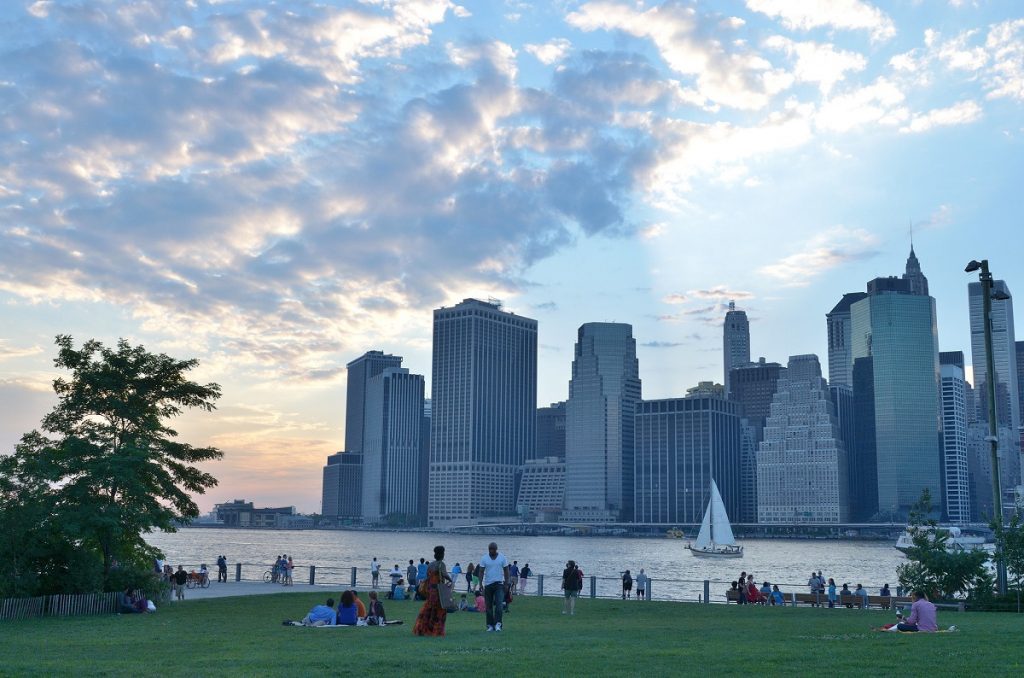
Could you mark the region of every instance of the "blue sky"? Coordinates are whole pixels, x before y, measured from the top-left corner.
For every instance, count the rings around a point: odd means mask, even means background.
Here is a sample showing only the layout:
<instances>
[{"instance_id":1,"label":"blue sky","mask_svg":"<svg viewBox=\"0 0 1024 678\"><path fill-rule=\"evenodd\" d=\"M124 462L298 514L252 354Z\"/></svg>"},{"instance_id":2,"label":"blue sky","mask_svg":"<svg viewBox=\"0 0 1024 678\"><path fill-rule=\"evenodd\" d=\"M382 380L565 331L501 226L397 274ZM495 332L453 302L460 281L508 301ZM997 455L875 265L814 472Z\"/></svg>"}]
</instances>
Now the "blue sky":
<instances>
[{"instance_id":1,"label":"blue sky","mask_svg":"<svg viewBox=\"0 0 1024 678\"><path fill-rule=\"evenodd\" d=\"M202 359L196 378L220 382L226 392L216 415L188 416L179 427L188 440L219 445L228 455L211 469L223 482L201 505L236 497L318 509L322 458L343 446L344 364L369 348L405 355L407 367L430 377L431 309L470 297L493 297L540 322L539 403L565 398L576 328L585 321L613 320L634 325L645 397L679 396L699 380L721 380L721 317L730 298L751 315L752 353L779 361L798 353L826 354L824 315L844 292L860 290L869 278L902 273L913 223L914 245L937 301L940 347L969 353L965 262L983 256L1014 291L1020 288L1024 110L1024 6L983 0L743 0L716 2L452 2L436 0L271 3L236 0L41 2L0 4L0 409L0 449L9 449L49 408L54 334L113 341L122 336L176 356Z\"/></svg>"}]
</instances>

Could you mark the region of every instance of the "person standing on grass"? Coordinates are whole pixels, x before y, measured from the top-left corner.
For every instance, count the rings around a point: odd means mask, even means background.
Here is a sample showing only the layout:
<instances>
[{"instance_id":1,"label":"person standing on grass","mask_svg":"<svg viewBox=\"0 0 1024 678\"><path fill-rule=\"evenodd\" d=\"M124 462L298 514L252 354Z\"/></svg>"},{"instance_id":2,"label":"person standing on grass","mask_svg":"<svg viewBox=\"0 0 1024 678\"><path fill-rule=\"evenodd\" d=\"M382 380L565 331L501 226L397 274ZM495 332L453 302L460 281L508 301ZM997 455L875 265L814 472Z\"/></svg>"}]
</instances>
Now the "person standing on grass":
<instances>
[{"instance_id":1,"label":"person standing on grass","mask_svg":"<svg viewBox=\"0 0 1024 678\"><path fill-rule=\"evenodd\" d=\"M647 585L649 578L645 573L644 569L642 567L636 578L636 585L637 589L636 596L636 600L645 600Z\"/></svg>"},{"instance_id":2,"label":"person standing on grass","mask_svg":"<svg viewBox=\"0 0 1024 678\"><path fill-rule=\"evenodd\" d=\"M562 614L574 615L575 603L581 587L581 578L575 562L569 559L563 572L561 586L564 597L564 601Z\"/></svg>"},{"instance_id":3,"label":"person standing on grass","mask_svg":"<svg viewBox=\"0 0 1024 678\"><path fill-rule=\"evenodd\" d=\"M188 579L188 573L184 570L182 565L179 565L177 570L173 576L174 589L177 600L184 600L184 592L186 583Z\"/></svg>"},{"instance_id":4,"label":"person standing on grass","mask_svg":"<svg viewBox=\"0 0 1024 678\"><path fill-rule=\"evenodd\" d=\"M391 588L389 598L393 598L395 593L396 588L402 577L401 571L397 562L389 574L391 581Z\"/></svg>"},{"instance_id":5,"label":"person standing on grass","mask_svg":"<svg viewBox=\"0 0 1024 678\"><path fill-rule=\"evenodd\" d=\"M475 566L471 561L467 566L465 573L465 577L467 586L467 592L473 592L472 582L475 571Z\"/></svg>"},{"instance_id":6,"label":"person standing on grass","mask_svg":"<svg viewBox=\"0 0 1024 678\"><path fill-rule=\"evenodd\" d=\"M502 615L506 592L510 584L509 565L506 557L498 551L498 545L492 541L488 546L488 553L481 558L478 567L483 568L483 581L486 612L487 631L502 632Z\"/></svg>"},{"instance_id":7,"label":"person standing on grass","mask_svg":"<svg viewBox=\"0 0 1024 678\"><path fill-rule=\"evenodd\" d=\"M372 589L377 589L379 581L379 577L380 565L376 557L374 557L371 563L370 568L372 583Z\"/></svg>"},{"instance_id":8,"label":"person standing on grass","mask_svg":"<svg viewBox=\"0 0 1024 678\"><path fill-rule=\"evenodd\" d=\"M513 595L517 593L520 576L520 570L518 566L518 562L514 560L512 564L509 568L510 582L510 590Z\"/></svg>"},{"instance_id":9,"label":"person standing on grass","mask_svg":"<svg viewBox=\"0 0 1024 678\"><path fill-rule=\"evenodd\" d=\"M438 544L434 549L434 559L426 568L425 578L428 586L428 593L427 598L418 615L412 633L419 636L445 636L445 627L447 611L441 602L440 587L449 585L453 582L447 571L444 561L445 547Z\"/></svg>"},{"instance_id":10,"label":"person standing on grass","mask_svg":"<svg viewBox=\"0 0 1024 678\"><path fill-rule=\"evenodd\" d=\"M414 560L410 559L406 571L406 579L408 584L409 592L414 593L417 583L417 579L418 569L415 564Z\"/></svg>"}]
</instances>

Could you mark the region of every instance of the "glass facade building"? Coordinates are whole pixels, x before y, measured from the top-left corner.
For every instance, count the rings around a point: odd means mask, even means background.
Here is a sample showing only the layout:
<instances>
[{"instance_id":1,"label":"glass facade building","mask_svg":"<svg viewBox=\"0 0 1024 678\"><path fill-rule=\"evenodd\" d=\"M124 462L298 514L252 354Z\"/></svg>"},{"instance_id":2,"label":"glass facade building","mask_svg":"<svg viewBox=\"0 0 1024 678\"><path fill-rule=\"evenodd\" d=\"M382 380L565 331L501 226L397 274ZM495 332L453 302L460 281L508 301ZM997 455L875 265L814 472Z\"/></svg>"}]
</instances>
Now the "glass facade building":
<instances>
[{"instance_id":1,"label":"glass facade building","mask_svg":"<svg viewBox=\"0 0 1024 678\"><path fill-rule=\"evenodd\" d=\"M642 395L635 341L630 325L619 323L586 323L579 328L566 407L566 479L564 520L609 521L629 520L633 514L634 426L635 407Z\"/></svg>"},{"instance_id":2,"label":"glass facade building","mask_svg":"<svg viewBox=\"0 0 1024 678\"><path fill-rule=\"evenodd\" d=\"M635 522L670 524L699 524L710 499L710 482L716 480L730 519L740 511L740 408L738 404L720 397L694 396L686 398L641 401L636 408L635 459Z\"/></svg>"},{"instance_id":3,"label":"glass facade building","mask_svg":"<svg viewBox=\"0 0 1024 678\"><path fill-rule=\"evenodd\" d=\"M828 380L830 385L852 385L851 333L852 329L850 318L850 306L867 296L865 292L845 293L842 298L826 316L827 326L828 356Z\"/></svg>"},{"instance_id":4,"label":"glass facade building","mask_svg":"<svg viewBox=\"0 0 1024 678\"><path fill-rule=\"evenodd\" d=\"M566 447L566 405L565 401L553 403L547 407L537 408L537 444L534 458L558 457L564 459Z\"/></svg>"},{"instance_id":5,"label":"glass facade building","mask_svg":"<svg viewBox=\"0 0 1024 678\"><path fill-rule=\"evenodd\" d=\"M431 399L432 405L428 512L431 525L437 526L475 522L489 517L515 514L515 476L527 458L532 458L536 444L537 342L537 321L501 310L501 305L469 298L453 307L434 310Z\"/></svg>"},{"instance_id":6,"label":"glass facade building","mask_svg":"<svg viewBox=\"0 0 1024 678\"><path fill-rule=\"evenodd\" d=\"M392 367L396 368L401 367L402 360L400 356L385 354L381 351L375 350L366 353L347 364L346 408L345 429L345 450L349 452L361 452L363 448L364 428L365 424L364 409L367 382L387 368Z\"/></svg>"},{"instance_id":7,"label":"glass facade building","mask_svg":"<svg viewBox=\"0 0 1024 678\"><path fill-rule=\"evenodd\" d=\"M906 514L927 487L933 497L941 497L941 470L938 342L934 298L911 293L909 281L898 278L879 278L868 283L868 297L851 304L852 342L852 359L871 357L874 413L874 449L876 461L878 511L885 513Z\"/></svg>"},{"instance_id":8,"label":"glass facade building","mask_svg":"<svg viewBox=\"0 0 1024 678\"><path fill-rule=\"evenodd\" d=\"M947 520L954 523L968 523L971 518L971 509L968 455L968 435L966 405L966 387L963 368L955 364L942 364L940 370L942 398L943 503Z\"/></svg>"},{"instance_id":9,"label":"glass facade building","mask_svg":"<svg viewBox=\"0 0 1024 678\"><path fill-rule=\"evenodd\" d=\"M339 452L327 457L327 463L323 468L322 499L321 514L327 521L348 522L360 519L362 514L362 454Z\"/></svg>"}]
</instances>

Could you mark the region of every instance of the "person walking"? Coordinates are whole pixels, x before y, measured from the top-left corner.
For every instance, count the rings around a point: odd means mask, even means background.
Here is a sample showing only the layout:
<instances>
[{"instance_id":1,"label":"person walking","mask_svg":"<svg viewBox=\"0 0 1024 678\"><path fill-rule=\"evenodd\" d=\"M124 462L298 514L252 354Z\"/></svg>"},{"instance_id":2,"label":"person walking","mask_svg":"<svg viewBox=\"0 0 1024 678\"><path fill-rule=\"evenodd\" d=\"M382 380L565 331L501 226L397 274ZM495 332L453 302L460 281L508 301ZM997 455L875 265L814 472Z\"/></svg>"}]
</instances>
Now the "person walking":
<instances>
[{"instance_id":1,"label":"person walking","mask_svg":"<svg viewBox=\"0 0 1024 678\"><path fill-rule=\"evenodd\" d=\"M582 581L578 570L576 564L573 560L569 560L563 572L561 586L564 597L564 601L562 614L574 615L575 604L580 590Z\"/></svg>"},{"instance_id":2,"label":"person walking","mask_svg":"<svg viewBox=\"0 0 1024 678\"><path fill-rule=\"evenodd\" d=\"M434 549L434 560L427 565L425 578L428 586L427 598L418 615L413 628L413 634L420 636L445 636L445 627L447 612L446 608L442 602L441 587L448 587L452 586L452 580L447 571L444 561L445 547L438 544Z\"/></svg>"},{"instance_id":3,"label":"person walking","mask_svg":"<svg viewBox=\"0 0 1024 678\"><path fill-rule=\"evenodd\" d=\"M480 560L478 566L483 569L483 583L486 608L486 615L487 631L502 632L502 615L506 592L510 585L509 564L504 554L500 553L496 542L491 542L488 546L488 552Z\"/></svg>"},{"instance_id":4,"label":"person walking","mask_svg":"<svg viewBox=\"0 0 1024 678\"><path fill-rule=\"evenodd\" d=\"M371 589L377 589L379 583L380 565L376 557L375 556L372 560L370 567L371 577L372 582Z\"/></svg>"},{"instance_id":5,"label":"person walking","mask_svg":"<svg viewBox=\"0 0 1024 678\"><path fill-rule=\"evenodd\" d=\"M188 579L188 573L184 570L182 565L178 565L178 569L173 576L173 581L176 600L184 600L185 595L184 594L185 586Z\"/></svg>"}]
</instances>

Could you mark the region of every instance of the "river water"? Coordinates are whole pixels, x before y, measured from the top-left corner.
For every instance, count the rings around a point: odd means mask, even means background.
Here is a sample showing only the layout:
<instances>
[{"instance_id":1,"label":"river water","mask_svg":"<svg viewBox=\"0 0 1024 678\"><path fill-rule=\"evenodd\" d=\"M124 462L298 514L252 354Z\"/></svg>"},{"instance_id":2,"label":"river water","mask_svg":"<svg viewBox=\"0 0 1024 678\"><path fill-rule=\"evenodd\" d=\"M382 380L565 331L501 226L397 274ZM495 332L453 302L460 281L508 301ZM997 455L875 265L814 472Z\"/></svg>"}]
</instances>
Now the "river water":
<instances>
[{"instance_id":1,"label":"river water","mask_svg":"<svg viewBox=\"0 0 1024 678\"><path fill-rule=\"evenodd\" d=\"M753 573L759 585L765 580L779 584L782 591L808 591L806 583L812 570L821 570L826 578L834 577L838 585L862 583L874 595L884 582L896 586L896 568L906 558L888 541L785 540L743 539L744 558L715 560L693 557L685 548L685 540L662 538L572 537L560 536L497 536L409 532L308 530L296 531L187 528L174 533L153 533L146 540L163 551L169 564L193 568L204 562L213 569L218 555L226 555L232 580L236 563L242 563L242 579L259 579L278 554L293 556L296 581L308 582L308 565L315 565L317 584L350 584L352 566L357 568L357 588L364 589L370 585L369 564L374 556L381 563L382 583L387 581L386 572L397 563L404 573L409 559L431 558L434 545L444 544L449 570L457 561L465 568L468 562L478 563L491 539L498 542L499 550L521 567L528 562L534 574L545 574L545 595L557 595L561 572L567 559L577 560L587 577L598 576L597 593L602 598L621 594L620 573L628 568L634 576L642 567L653 580L651 586L654 599L695 601L703 592L703 579L711 580L712 602L722 602L724 589L743 571ZM535 593L536 580L532 581L528 593ZM589 594L589 580L583 593Z\"/></svg>"}]
</instances>

